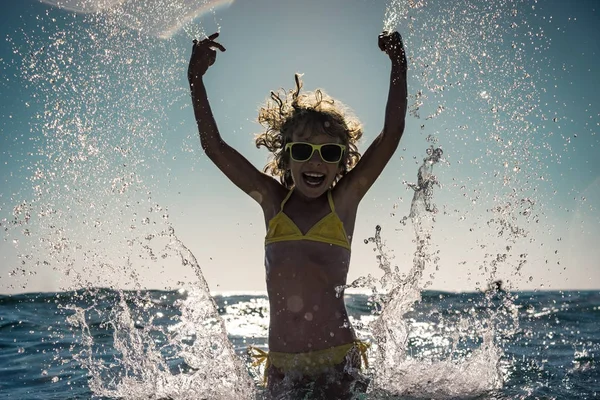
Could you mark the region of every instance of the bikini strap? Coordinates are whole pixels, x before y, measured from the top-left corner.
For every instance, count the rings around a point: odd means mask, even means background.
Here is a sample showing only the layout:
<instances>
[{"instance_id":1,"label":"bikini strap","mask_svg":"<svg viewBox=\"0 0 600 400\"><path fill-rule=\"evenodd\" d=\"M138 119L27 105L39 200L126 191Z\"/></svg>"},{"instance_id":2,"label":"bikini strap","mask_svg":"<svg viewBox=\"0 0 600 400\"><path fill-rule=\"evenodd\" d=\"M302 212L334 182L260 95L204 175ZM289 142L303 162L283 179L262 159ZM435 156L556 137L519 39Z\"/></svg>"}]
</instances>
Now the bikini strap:
<instances>
[{"instance_id":1,"label":"bikini strap","mask_svg":"<svg viewBox=\"0 0 600 400\"><path fill-rule=\"evenodd\" d=\"M331 192L331 190L328 190L327 194L328 198L328 203L329 201L330 208L332 212L335 212L335 208Z\"/></svg>"},{"instance_id":2,"label":"bikini strap","mask_svg":"<svg viewBox=\"0 0 600 400\"><path fill-rule=\"evenodd\" d=\"M283 211L285 203L288 201L291 196L293 189L290 189L288 193L281 203L280 210L281 211Z\"/></svg>"}]
</instances>

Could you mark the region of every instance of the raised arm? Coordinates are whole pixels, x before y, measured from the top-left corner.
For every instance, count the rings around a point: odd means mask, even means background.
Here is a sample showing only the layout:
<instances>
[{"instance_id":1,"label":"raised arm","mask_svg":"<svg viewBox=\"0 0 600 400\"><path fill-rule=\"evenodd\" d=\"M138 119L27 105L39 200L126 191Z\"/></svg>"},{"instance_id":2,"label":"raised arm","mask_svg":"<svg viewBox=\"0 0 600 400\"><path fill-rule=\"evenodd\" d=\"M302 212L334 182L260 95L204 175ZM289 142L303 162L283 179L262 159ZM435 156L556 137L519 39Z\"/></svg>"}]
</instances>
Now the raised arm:
<instances>
[{"instance_id":1,"label":"raised arm","mask_svg":"<svg viewBox=\"0 0 600 400\"><path fill-rule=\"evenodd\" d=\"M407 64L405 52L400 34L396 31L391 34L385 32L379 36L378 43L381 50L388 54L391 64L390 84L383 129L366 151L355 168L351 171L340 181L339 186L345 197L357 205L378 177L396 150L404 131L407 106Z\"/></svg>"},{"instance_id":2,"label":"raised arm","mask_svg":"<svg viewBox=\"0 0 600 400\"><path fill-rule=\"evenodd\" d=\"M218 36L218 32L199 42L195 41L193 48L188 71L188 75L194 112L199 132L202 147L206 154L223 173L236 185L260 204L264 206L264 201L273 193L273 189L278 185L276 181L258 170L243 156L222 140L212 113L205 87L203 77L207 70L216 61L216 50L225 51L225 47L214 41Z\"/></svg>"}]
</instances>

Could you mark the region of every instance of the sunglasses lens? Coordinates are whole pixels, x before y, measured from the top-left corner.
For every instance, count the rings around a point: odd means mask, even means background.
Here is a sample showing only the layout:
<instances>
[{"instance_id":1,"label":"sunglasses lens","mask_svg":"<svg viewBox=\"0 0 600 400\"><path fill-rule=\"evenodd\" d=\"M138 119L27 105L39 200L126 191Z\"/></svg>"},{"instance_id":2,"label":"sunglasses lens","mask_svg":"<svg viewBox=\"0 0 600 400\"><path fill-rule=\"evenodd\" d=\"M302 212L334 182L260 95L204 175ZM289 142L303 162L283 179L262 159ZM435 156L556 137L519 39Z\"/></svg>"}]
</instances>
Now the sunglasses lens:
<instances>
[{"instance_id":1,"label":"sunglasses lens","mask_svg":"<svg viewBox=\"0 0 600 400\"><path fill-rule=\"evenodd\" d=\"M324 161L329 162L331 163L340 161L342 154L342 149L339 145L335 145L331 144L333 145L324 145L321 149L321 155Z\"/></svg>"},{"instance_id":2,"label":"sunglasses lens","mask_svg":"<svg viewBox=\"0 0 600 400\"><path fill-rule=\"evenodd\" d=\"M303 143L294 143L291 147L291 155L294 160L301 161L305 161L309 159L312 155L313 149L309 144Z\"/></svg>"}]
</instances>

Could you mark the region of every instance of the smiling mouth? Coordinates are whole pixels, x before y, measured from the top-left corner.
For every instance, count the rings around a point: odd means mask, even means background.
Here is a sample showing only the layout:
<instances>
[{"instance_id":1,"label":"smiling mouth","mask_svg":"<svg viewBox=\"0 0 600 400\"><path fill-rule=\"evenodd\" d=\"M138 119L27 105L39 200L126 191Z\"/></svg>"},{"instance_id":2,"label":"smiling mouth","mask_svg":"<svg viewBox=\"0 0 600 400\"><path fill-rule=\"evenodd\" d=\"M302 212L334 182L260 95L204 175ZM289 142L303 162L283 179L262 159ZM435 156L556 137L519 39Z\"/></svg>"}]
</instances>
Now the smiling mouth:
<instances>
[{"instance_id":1,"label":"smiling mouth","mask_svg":"<svg viewBox=\"0 0 600 400\"><path fill-rule=\"evenodd\" d=\"M302 174L304 180L307 185L311 186L316 187L322 184L325 180L325 175L320 173L311 172L307 172Z\"/></svg>"}]
</instances>

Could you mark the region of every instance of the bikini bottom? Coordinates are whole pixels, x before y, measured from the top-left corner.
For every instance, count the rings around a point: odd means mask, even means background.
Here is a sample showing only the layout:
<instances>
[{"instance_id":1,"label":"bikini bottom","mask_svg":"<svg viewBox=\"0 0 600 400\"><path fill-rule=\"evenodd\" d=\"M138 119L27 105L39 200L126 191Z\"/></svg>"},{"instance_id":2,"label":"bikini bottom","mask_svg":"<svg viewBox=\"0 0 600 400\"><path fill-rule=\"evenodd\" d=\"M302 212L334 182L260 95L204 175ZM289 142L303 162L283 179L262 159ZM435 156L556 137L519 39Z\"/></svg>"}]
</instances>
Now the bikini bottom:
<instances>
[{"instance_id":1,"label":"bikini bottom","mask_svg":"<svg viewBox=\"0 0 600 400\"><path fill-rule=\"evenodd\" d=\"M356 341L327 349L303 353L266 352L255 347L250 347L249 352L254 361L253 366L265 364L264 383L273 398L281 398L292 399L296 398L327 399L350 399L353 393L365 393L370 380L361 373L362 367L368 368L367 351L369 344L361 341Z\"/></svg>"}]
</instances>

